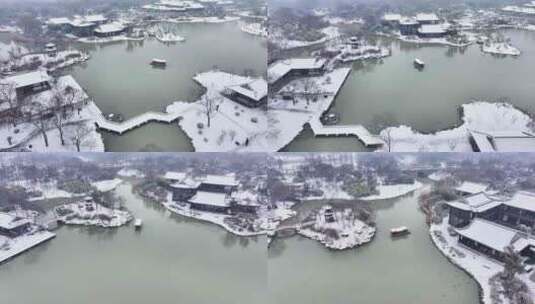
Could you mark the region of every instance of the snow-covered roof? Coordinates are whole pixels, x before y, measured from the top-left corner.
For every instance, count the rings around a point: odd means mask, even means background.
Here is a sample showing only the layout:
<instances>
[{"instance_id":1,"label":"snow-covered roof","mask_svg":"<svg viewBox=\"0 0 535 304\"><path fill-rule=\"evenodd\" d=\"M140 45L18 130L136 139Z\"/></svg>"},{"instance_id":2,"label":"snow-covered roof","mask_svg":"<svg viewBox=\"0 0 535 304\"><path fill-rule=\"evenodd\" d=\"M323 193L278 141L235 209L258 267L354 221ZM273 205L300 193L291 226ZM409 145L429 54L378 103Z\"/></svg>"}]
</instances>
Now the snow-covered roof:
<instances>
[{"instance_id":1,"label":"snow-covered roof","mask_svg":"<svg viewBox=\"0 0 535 304\"><path fill-rule=\"evenodd\" d=\"M419 33L424 34L445 34L449 28L449 24L423 24L418 30Z\"/></svg>"},{"instance_id":2,"label":"snow-covered roof","mask_svg":"<svg viewBox=\"0 0 535 304\"><path fill-rule=\"evenodd\" d=\"M276 62L272 64L268 67L268 79L269 83L273 83L277 81L293 70L303 70L320 69L325 65L326 61L325 59L317 58L294 58L290 59L282 60Z\"/></svg>"},{"instance_id":3,"label":"snow-covered roof","mask_svg":"<svg viewBox=\"0 0 535 304\"><path fill-rule=\"evenodd\" d=\"M61 17L57 18L52 18L48 19L47 24L52 25L61 25L70 24L71 20L68 18L64 17Z\"/></svg>"},{"instance_id":4,"label":"snow-covered roof","mask_svg":"<svg viewBox=\"0 0 535 304\"><path fill-rule=\"evenodd\" d=\"M228 87L230 89L238 93L248 97L254 100L258 101L266 97L267 95L268 86L266 81L262 79L256 79L252 81L245 84L232 86Z\"/></svg>"},{"instance_id":5,"label":"snow-covered roof","mask_svg":"<svg viewBox=\"0 0 535 304\"><path fill-rule=\"evenodd\" d=\"M30 223L31 223L31 221L27 219L21 218L17 218L14 216L10 214L6 213L0 213L0 227L6 229L13 229L20 226Z\"/></svg>"},{"instance_id":6,"label":"snow-covered roof","mask_svg":"<svg viewBox=\"0 0 535 304\"><path fill-rule=\"evenodd\" d=\"M489 131L491 132L469 131L476 144L481 152L492 152L496 151L501 152L531 152L535 151L535 135L519 130L513 130L509 131Z\"/></svg>"},{"instance_id":7,"label":"snow-covered roof","mask_svg":"<svg viewBox=\"0 0 535 304\"><path fill-rule=\"evenodd\" d=\"M449 202L448 205L455 208L467 211L472 211L477 213L486 211L501 205L503 202L502 200L496 197L490 195L482 192L465 198L460 201Z\"/></svg>"},{"instance_id":8,"label":"snow-covered roof","mask_svg":"<svg viewBox=\"0 0 535 304\"><path fill-rule=\"evenodd\" d=\"M535 212L535 193L523 191L519 192L518 192L509 200L504 202L505 205L533 212Z\"/></svg>"},{"instance_id":9,"label":"snow-covered roof","mask_svg":"<svg viewBox=\"0 0 535 304\"><path fill-rule=\"evenodd\" d=\"M401 18L400 21L399 21L401 25L418 25L418 21L414 18L410 17L405 17Z\"/></svg>"},{"instance_id":10,"label":"snow-covered roof","mask_svg":"<svg viewBox=\"0 0 535 304\"><path fill-rule=\"evenodd\" d=\"M175 172L169 171L165 173L164 178L170 180L182 180L186 178L186 173L180 172Z\"/></svg>"},{"instance_id":11,"label":"snow-covered roof","mask_svg":"<svg viewBox=\"0 0 535 304\"><path fill-rule=\"evenodd\" d=\"M113 22L111 23L103 24L99 26L95 29L95 32L100 33L111 33L123 31L125 28L125 26L121 23L117 22Z\"/></svg>"},{"instance_id":12,"label":"snow-covered roof","mask_svg":"<svg viewBox=\"0 0 535 304\"><path fill-rule=\"evenodd\" d=\"M493 146L490 141L488 135L483 133L474 131L470 131L470 134L478 148L480 152L493 152L495 151Z\"/></svg>"},{"instance_id":13,"label":"snow-covered roof","mask_svg":"<svg viewBox=\"0 0 535 304\"><path fill-rule=\"evenodd\" d=\"M3 83L15 83L15 88L19 88L50 81L51 77L47 73L46 71L42 70L38 70L32 72L16 75L4 78L5 79L0 80Z\"/></svg>"},{"instance_id":14,"label":"snow-covered roof","mask_svg":"<svg viewBox=\"0 0 535 304\"><path fill-rule=\"evenodd\" d=\"M88 22L103 22L107 21L107 17L106 19L102 14L97 14L93 15L87 15L83 17L84 20Z\"/></svg>"},{"instance_id":15,"label":"snow-covered roof","mask_svg":"<svg viewBox=\"0 0 535 304\"><path fill-rule=\"evenodd\" d=\"M236 180L234 176L224 175L207 175L205 179L204 178L203 183L208 184L220 185L227 186L238 186L238 182Z\"/></svg>"},{"instance_id":16,"label":"snow-covered roof","mask_svg":"<svg viewBox=\"0 0 535 304\"><path fill-rule=\"evenodd\" d=\"M454 189L458 191L466 193L475 194L483 192L489 187L489 185L480 183L471 182L465 181L459 186Z\"/></svg>"},{"instance_id":17,"label":"snow-covered roof","mask_svg":"<svg viewBox=\"0 0 535 304\"><path fill-rule=\"evenodd\" d=\"M505 247L511 244L517 233L517 231L482 219L477 218L472 221L472 223L465 228L459 229L456 230L459 235L473 240L488 247L498 251L503 252Z\"/></svg>"},{"instance_id":18,"label":"snow-covered roof","mask_svg":"<svg viewBox=\"0 0 535 304\"><path fill-rule=\"evenodd\" d=\"M416 19L420 22L436 22L440 20L436 14L432 13L420 13L416 15Z\"/></svg>"},{"instance_id":19,"label":"snow-covered roof","mask_svg":"<svg viewBox=\"0 0 535 304\"><path fill-rule=\"evenodd\" d=\"M201 191L197 191L197 193L188 201L191 203L198 204L211 205L221 207L229 207L230 205L230 201L224 193L211 192Z\"/></svg>"},{"instance_id":20,"label":"snow-covered roof","mask_svg":"<svg viewBox=\"0 0 535 304\"><path fill-rule=\"evenodd\" d=\"M383 18L384 21L389 21L389 22L393 21L397 21L399 22L402 17L400 14L396 14L388 13L384 15Z\"/></svg>"}]
</instances>

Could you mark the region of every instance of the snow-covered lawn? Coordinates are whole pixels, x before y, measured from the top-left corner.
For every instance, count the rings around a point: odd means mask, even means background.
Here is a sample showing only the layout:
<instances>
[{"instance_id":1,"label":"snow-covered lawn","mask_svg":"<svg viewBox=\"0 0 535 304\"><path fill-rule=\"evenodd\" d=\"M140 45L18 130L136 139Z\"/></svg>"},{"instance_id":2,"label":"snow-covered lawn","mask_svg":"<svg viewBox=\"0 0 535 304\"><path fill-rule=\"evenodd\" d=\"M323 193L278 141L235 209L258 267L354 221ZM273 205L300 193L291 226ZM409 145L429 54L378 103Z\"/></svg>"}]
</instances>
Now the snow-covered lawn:
<instances>
[{"instance_id":1,"label":"snow-covered lawn","mask_svg":"<svg viewBox=\"0 0 535 304\"><path fill-rule=\"evenodd\" d=\"M27 234L14 238L8 238L0 235L0 264L13 257L42 243L55 237L56 235L48 231L40 231Z\"/></svg>"},{"instance_id":2,"label":"snow-covered lawn","mask_svg":"<svg viewBox=\"0 0 535 304\"><path fill-rule=\"evenodd\" d=\"M77 202L56 207L55 211L57 215L57 219L65 224L74 225L96 226L103 227L118 227L124 225L134 218L128 211L126 211L115 209L111 209L92 202Z\"/></svg>"},{"instance_id":3,"label":"snow-covered lawn","mask_svg":"<svg viewBox=\"0 0 535 304\"><path fill-rule=\"evenodd\" d=\"M256 36L267 37L268 35L267 28L265 27L260 23L252 23L240 22L239 26L240 26L241 31Z\"/></svg>"},{"instance_id":4,"label":"snow-covered lawn","mask_svg":"<svg viewBox=\"0 0 535 304\"><path fill-rule=\"evenodd\" d=\"M76 194L65 191L57 188L57 182L51 182L45 183L37 182L26 180L19 180L21 181L11 182L7 186L19 186L24 188L29 191L34 192L39 192L42 194L39 196L31 197L27 200L32 201L59 198L69 198L83 196L87 194Z\"/></svg>"},{"instance_id":5,"label":"snow-covered lawn","mask_svg":"<svg viewBox=\"0 0 535 304\"><path fill-rule=\"evenodd\" d=\"M417 190L423 186L420 182L417 181L412 184L407 184L385 185L378 185L377 188L380 194L368 196L360 198L358 199L370 201L375 200L381 200L394 198L402 196Z\"/></svg>"},{"instance_id":6,"label":"snow-covered lawn","mask_svg":"<svg viewBox=\"0 0 535 304\"><path fill-rule=\"evenodd\" d=\"M206 88L206 92L197 102L176 102L170 105L166 109L168 113L182 112L182 117L179 121L179 125L192 141L195 151L213 152L234 151L246 151L250 152L270 150L270 146L266 139L266 134L269 130L268 125L268 112L261 108L250 108L242 105L222 95L227 87L246 84L258 79L250 77L241 76L219 71L212 71L196 75L194 79ZM210 127L208 127L206 100L211 100L212 104L210 119Z\"/></svg>"},{"instance_id":7,"label":"snow-covered lawn","mask_svg":"<svg viewBox=\"0 0 535 304\"><path fill-rule=\"evenodd\" d=\"M448 219L446 216L440 224L432 224L430 228L430 234L434 243L441 252L453 263L466 271L477 281L481 288L482 295L482 300L484 304L491 304L495 303L491 299L491 288L489 283L489 279L503 270L503 265L461 245L458 244L457 237L450 235L447 230L448 226ZM535 283L529 279L529 274L523 274L518 277L526 283L534 296L535 287ZM509 304L508 300L502 297L503 304Z\"/></svg>"},{"instance_id":8,"label":"snow-covered lawn","mask_svg":"<svg viewBox=\"0 0 535 304\"><path fill-rule=\"evenodd\" d=\"M173 23L222 23L238 21L241 17L227 16L226 16L222 18L211 16L207 17L180 17L172 19L164 19L159 21L161 21Z\"/></svg>"},{"instance_id":9,"label":"snow-covered lawn","mask_svg":"<svg viewBox=\"0 0 535 304\"><path fill-rule=\"evenodd\" d=\"M146 175L144 173L136 169L134 169L122 168L117 174L118 176L123 177L131 177L142 178Z\"/></svg>"},{"instance_id":10,"label":"snow-covered lawn","mask_svg":"<svg viewBox=\"0 0 535 304\"><path fill-rule=\"evenodd\" d=\"M398 32L397 32L393 34L380 34L385 36L392 37L405 42L419 44L442 45L454 47L465 47L471 45L475 43L477 39L475 36L470 33L466 32L467 33L462 33L467 41L462 41L454 42L449 40L445 38L423 38L416 36L406 36L402 35Z\"/></svg>"},{"instance_id":11,"label":"snow-covered lawn","mask_svg":"<svg viewBox=\"0 0 535 304\"><path fill-rule=\"evenodd\" d=\"M350 68L338 68L321 76L298 79L291 82L281 89L281 92L289 91L297 95L293 100L285 100L280 96L276 96L269 101L268 109L270 120L270 127L268 141L272 151L278 151L290 143L304 128L304 126L312 121L317 121L325 111L329 109L337 94L351 70ZM317 87L319 91L316 96L316 100L311 100L307 101L305 97L298 95L303 92L304 85Z\"/></svg>"},{"instance_id":12,"label":"snow-covered lawn","mask_svg":"<svg viewBox=\"0 0 535 304\"><path fill-rule=\"evenodd\" d=\"M47 148L41 133L37 127L32 123L19 123L15 128L11 124L7 124L0 127L0 150L14 149L16 150L46 152L77 151L76 145L71 138L82 138L80 146L80 151L104 152L104 146L102 137L97 131L95 125L95 118L102 115L100 110L93 101L88 101L81 107L80 111L75 110L64 124L65 145L61 145L59 131L50 122L46 131L49 145ZM86 94L72 76L68 75L59 77L57 81L57 87L64 88L69 86L80 92L82 92L80 98L87 98ZM35 96L33 100L44 105L50 104L52 91L45 91ZM83 124L85 127L84 136L80 135ZM7 140L11 137L11 143Z\"/></svg>"},{"instance_id":13,"label":"snow-covered lawn","mask_svg":"<svg viewBox=\"0 0 535 304\"><path fill-rule=\"evenodd\" d=\"M324 34L323 38L318 39L313 41L289 40L284 37L284 34L277 32L270 33L269 37L270 41L271 41L283 49L289 49L314 45L323 43L330 40L340 36L339 28L336 26L329 26L320 30Z\"/></svg>"},{"instance_id":14,"label":"snow-covered lawn","mask_svg":"<svg viewBox=\"0 0 535 304\"><path fill-rule=\"evenodd\" d=\"M482 132L497 131L508 131L531 132L532 119L526 114L509 104L501 103L491 103L479 101L463 105L463 123L461 126L431 134L425 134L419 133L408 126L403 126L388 128L380 132L383 138L391 138L390 152L471 152L472 148L469 142L469 130L474 130ZM386 144L383 149L387 149Z\"/></svg>"}]
</instances>

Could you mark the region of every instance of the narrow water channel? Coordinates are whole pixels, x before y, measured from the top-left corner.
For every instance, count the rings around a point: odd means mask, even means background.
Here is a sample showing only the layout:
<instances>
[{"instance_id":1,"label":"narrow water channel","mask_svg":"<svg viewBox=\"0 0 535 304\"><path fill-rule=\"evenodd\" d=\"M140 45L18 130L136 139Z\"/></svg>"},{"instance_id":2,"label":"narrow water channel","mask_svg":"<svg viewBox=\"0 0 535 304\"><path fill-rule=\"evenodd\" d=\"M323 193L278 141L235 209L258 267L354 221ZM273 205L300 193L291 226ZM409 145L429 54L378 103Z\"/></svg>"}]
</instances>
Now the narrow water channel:
<instances>
[{"instance_id":1,"label":"narrow water channel","mask_svg":"<svg viewBox=\"0 0 535 304\"><path fill-rule=\"evenodd\" d=\"M229 234L220 227L171 215L156 205L145 202L131 193L131 186L125 183L116 190L125 198L127 207L138 217L143 219L144 227L137 233L131 225L115 229L94 229L75 227L62 227L56 231L57 237L43 246L37 247L7 263L0 266L0 302L14 304L38 303L42 304L79 303L213 303L216 298L218 303L234 304L239 303L265 303L266 269L265 239L240 238Z\"/></svg>"},{"instance_id":2,"label":"narrow water channel","mask_svg":"<svg viewBox=\"0 0 535 304\"><path fill-rule=\"evenodd\" d=\"M269 250L268 267L268 285L272 303L356 303L379 304L404 303L419 304L479 304L477 283L452 264L435 248L430 239L423 215L418 209L418 192L401 198L372 202L377 214L377 234L372 242L354 250L340 251L332 251L325 248L318 242L301 237L294 237L275 241ZM395 240L391 239L388 229L403 225L408 226L411 232L410 236ZM310 208L318 205L313 203Z\"/></svg>"}]
</instances>

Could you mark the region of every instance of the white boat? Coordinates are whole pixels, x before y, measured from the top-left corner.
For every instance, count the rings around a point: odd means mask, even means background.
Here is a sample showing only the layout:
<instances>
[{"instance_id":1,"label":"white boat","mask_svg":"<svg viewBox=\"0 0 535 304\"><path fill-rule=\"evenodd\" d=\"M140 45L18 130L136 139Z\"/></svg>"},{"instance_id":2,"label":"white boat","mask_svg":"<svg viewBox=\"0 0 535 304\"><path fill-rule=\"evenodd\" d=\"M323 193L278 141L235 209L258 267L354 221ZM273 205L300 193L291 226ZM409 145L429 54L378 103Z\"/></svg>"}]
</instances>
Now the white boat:
<instances>
[{"instance_id":1,"label":"white boat","mask_svg":"<svg viewBox=\"0 0 535 304\"><path fill-rule=\"evenodd\" d=\"M136 219L135 220L134 225L136 229L140 229L142 226L142 220L138 218Z\"/></svg>"},{"instance_id":2,"label":"white boat","mask_svg":"<svg viewBox=\"0 0 535 304\"><path fill-rule=\"evenodd\" d=\"M166 66L167 63L166 60L154 58L153 60L152 58L151 65L156 66Z\"/></svg>"},{"instance_id":3,"label":"white boat","mask_svg":"<svg viewBox=\"0 0 535 304\"><path fill-rule=\"evenodd\" d=\"M410 233L409 228L405 226L401 226L399 227L398 227L390 229L391 236L400 236L405 235Z\"/></svg>"},{"instance_id":4,"label":"white boat","mask_svg":"<svg viewBox=\"0 0 535 304\"><path fill-rule=\"evenodd\" d=\"M415 66L419 68L423 68L425 65L425 63L421 60L419 58L415 58L414 63Z\"/></svg>"}]
</instances>

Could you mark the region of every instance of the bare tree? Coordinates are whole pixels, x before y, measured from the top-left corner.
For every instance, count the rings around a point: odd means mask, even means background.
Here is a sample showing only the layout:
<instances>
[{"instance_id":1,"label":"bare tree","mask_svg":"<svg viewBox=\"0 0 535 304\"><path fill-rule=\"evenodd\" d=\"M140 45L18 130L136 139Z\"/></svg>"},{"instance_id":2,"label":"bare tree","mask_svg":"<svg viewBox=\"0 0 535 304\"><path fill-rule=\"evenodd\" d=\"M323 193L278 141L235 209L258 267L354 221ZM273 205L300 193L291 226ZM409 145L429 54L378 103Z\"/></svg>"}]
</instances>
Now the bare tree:
<instances>
[{"instance_id":1,"label":"bare tree","mask_svg":"<svg viewBox=\"0 0 535 304\"><path fill-rule=\"evenodd\" d=\"M56 85L52 90L52 94L51 96L54 109L54 115L52 119L52 122L58 131L60 136L61 145L65 145L64 131L64 127L69 118L72 113L72 108L78 99L79 91L70 86L68 86L63 89Z\"/></svg>"},{"instance_id":2,"label":"bare tree","mask_svg":"<svg viewBox=\"0 0 535 304\"><path fill-rule=\"evenodd\" d=\"M82 151L81 150L81 145L91 146L93 143L90 138L89 136L92 132L93 130L85 123L79 123L71 129L69 136L70 141L76 146L78 152Z\"/></svg>"},{"instance_id":3,"label":"bare tree","mask_svg":"<svg viewBox=\"0 0 535 304\"><path fill-rule=\"evenodd\" d=\"M211 123L211 118L216 109L215 101L215 97L209 97L207 93L201 97L202 113L206 116L207 122L207 127L210 127Z\"/></svg>"},{"instance_id":4,"label":"bare tree","mask_svg":"<svg viewBox=\"0 0 535 304\"><path fill-rule=\"evenodd\" d=\"M31 115L31 122L37 129L42 135L45 144L45 148L49 146L47 131L49 130L50 126L50 116L48 112L41 103L36 103L33 108L33 112Z\"/></svg>"},{"instance_id":5,"label":"bare tree","mask_svg":"<svg viewBox=\"0 0 535 304\"><path fill-rule=\"evenodd\" d=\"M381 140L382 139L383 140L388 150L386 151L391 152L393 141L392 132L392 128L388 128L384 130L380 133Z\"/></svg>"},{"instance_id":6,"label":"bare tree","mask_svg":"<svg viewBox=\"0 0 535 304\"><path fill-rule=\"evenodd\" d=\"M20 106L16 94L16 85L12 81L8 83L0 83L0 104L8 104L7 114L14 126L16 126L16 121L18 114Z\"/></svg>"}]
</instances>

